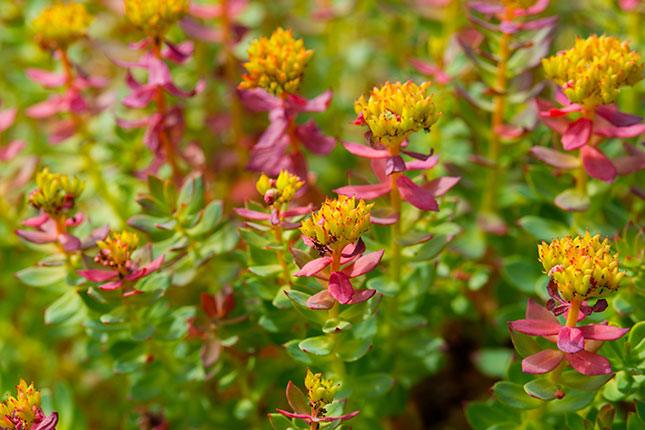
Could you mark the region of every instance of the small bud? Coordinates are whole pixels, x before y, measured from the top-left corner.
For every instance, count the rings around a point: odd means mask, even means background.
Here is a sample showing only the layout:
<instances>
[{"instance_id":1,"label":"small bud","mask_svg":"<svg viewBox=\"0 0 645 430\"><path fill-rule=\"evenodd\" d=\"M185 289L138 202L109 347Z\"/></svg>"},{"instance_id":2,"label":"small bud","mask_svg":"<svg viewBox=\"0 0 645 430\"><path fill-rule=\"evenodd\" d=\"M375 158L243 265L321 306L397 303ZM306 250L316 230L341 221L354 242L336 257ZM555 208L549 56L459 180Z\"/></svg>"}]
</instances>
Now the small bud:
<instances>
[{"instance_id":1,"label":"small bud","mask_svg":"<svg viewBox=\"0 0 645 430\"><path fill-rule=\"evenodd\" d=\"M57 3L44 9L32 22L32 26L37 43L44 49L65 49L74 42L86 36L88 28L92 20L83 4L77 3Z\"/></svg>"},{"instance_id":2,"label":"small bud","mask_svg":"<svg viewBox=\"0 0 645 430\"><path fill-rule=\"evenodd\" d=\"M312 407L317 409L322 408L333 401L336 394L340 388L340 384L334 384L332 380L323 378L321 373L314 374L311 370L307 369L305 380L305 385L310 403Z\"/></svg>"},{"instance_id":3,"label":"small bud","mask_svg":"<svg viewBox=\"0 0 645 430\"><path fill-rule=\"evenodd\" d=\"M297 176L292 174L286 170L282 170L276 179L271 179L263 173L256 183L256 189L263 197L264 202L269 206L276 204L280 205L291 202L297 192L305 183Z\"/></svg>"},{"instance_id":4,"label":"small bud","mask_svg":"<svg viewBox=\"0 0 645 430\"><path fill-rule=\"evenodd\" d=\"M70 177L66 175L51 173L48 168L45 168L36 175L36 182L37 188L30 193L29 200L31 205L35 208L41 210L53 217L68 213L74 208L76 200L82 192L84 187L84 183L75 177Z\"/></svg>"}]
</instances>

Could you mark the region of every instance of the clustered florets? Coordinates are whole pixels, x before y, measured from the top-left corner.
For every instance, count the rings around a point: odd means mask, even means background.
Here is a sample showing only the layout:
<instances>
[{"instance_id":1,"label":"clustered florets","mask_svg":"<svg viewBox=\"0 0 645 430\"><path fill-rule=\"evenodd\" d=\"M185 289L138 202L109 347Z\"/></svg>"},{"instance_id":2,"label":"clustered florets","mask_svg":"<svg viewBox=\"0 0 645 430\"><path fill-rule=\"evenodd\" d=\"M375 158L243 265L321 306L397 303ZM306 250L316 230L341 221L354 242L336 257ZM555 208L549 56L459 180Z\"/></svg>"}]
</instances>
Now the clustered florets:
<instances>
[{"instance_id":1,"label":"clustered florets","mask_svg":"<svg viewBox=\"0 0 645 430\"><path fill-rule=\"evenodd\" d=\"M88 28L92 20L84 5L79 3L57 3L44 9L32 22L32 26L37 43L44 49L65 49L73 42L86 36Z\"/></svg>"},{"instance_id":2,"label":"clustered florets","mask_svg":"<svg viewBox=\"0 0 645 430\"><path fill-rule=\"evenodd\" d=\"M307 394L311 407L316 410L324 410L325 406L332 403L336 394L340 388L340 384L336 384L330 379L323 378L322 373L313 373L308 368L305 378L305 387L307 390Z\"/></svg>"},{"instance_id":3,"label":"clustered florets","mask_svg":"<svg viewBox=\"0 0 645 430\"><path fill-rule=\"evenodd\" d=\"M502 0L502 3L505 7L515 9L524 9L534 5L536 1L537 0Z\"/></svg>"},{"instance_id":4,"label":"clustered florets","mask_svg":"<svg viewBox=\"0 0 645 430\"><path fill-rule=\"evenodd\" d=\"M642 79L644 66L641 57L637 52L630 49L629 44L614 37L592 35L585 39L577 38L574 47L551 57L541 60L546 76L562 87L564 93L571 102L578 103L591 107L602 104L612 103L616 98L621 87L634 85Z\"/></svg>"},{"instance_id":5,"label":"clustered florets","mask_svg":"<svg viewBox=\"0 0 645 430\"><path fill-rule=\"evenodd\" d=\"M140 28L149 35L155 37L163 36L170 26L180 19L188 12L190 4L190 0L124 0L125 12L129 20L136 26Z\"/></svg>"},{"instance_id":6,"label":"clustered florets","mask_svg":"<svg viewBox=\"0 0 645 430\"><path fill-rule=\"evenodd\" d=\"M247 71L243 76L243 82L238 86L242 89L262 88L273 95L281 95L285 93L295 93L299 88L305 68L313 54L313 50L307 50L302 39L295 39L291 31L277 28L269 38L261 37L252 42L248 50L248 61L243 65Z\"/></svg>"},{"instance_id":7,"label":"clustered florets","mask_svg":"<svg viewBox=\"0 0 645 430\"><path fill-rule=\"evenodd\" d=\"M539 259L545 270L554 281L558 291L564 300L570 301L574 299L581 300L604 297L618 289L619 285L625 273L619 271L617 255L612 253L609 241L605 239L601 241L599 235L592 236L587 232L584 236L570 237L555 240L548 244L544 242L538 246Z\"/></svg>"},{"instance_id":8,"label":"clustered florets","mask_svg":"<svg viewBox=\"0 0 645 430\"><path fill-rule=\"evenodd\" d=\"M269 178L266 174L262 174L256 183L256 189L263 197L264 202L269 206L274 205L280 206L289 203L294 197L297 192L305 183L297 176L285 170L282 170L276 179Z\"/></svg>"},{"instance_id":9,"label":"clustered florets","mask_svg":"<svg viewBox=\"0 0 645 430\"><path fill-rule=\"evenodd\" d=\"M98 241L97 244L99 251L94 260L99 264L113 269L117 271L122 275L127 275L131 272L132 266L132 254L139 244L139 237L134 233L127 231L123 231L119 233L111 233L109 237L102 241Z\"/></svg>"},{"instance_id":10,"label":"clustered florets","mask_svg":"<svg viewBox=\"0 0 645 430\"><path fill-rule=\"evenodd\" d=\"M45 168L36 175L36 182L37 188L30 193L29 200L31 205L35 208L55 217L59 215L67 213L75 206L75 202L84 189L84 183L77 178L55 173L51 173L48 168Z\"/></svg>"},{"instance_id":11,"label":"clustered florets","mask_svg":"<svg viewBox=\"0 0 645 430\"><path fill-rule=\"evenodd\" d=\"M403 83L398 82L392 83L387 82L383 86L373 88L368 97L362 96L356 100L354 107L356 112L359 116L358 122L368 124L373 140L387 146L397 146L411 134L420 130L429 130L439 117L431 96L426 95L426 91L431 84L428 82L418 85L411 81Z\"/></svg>"}]
</instances>

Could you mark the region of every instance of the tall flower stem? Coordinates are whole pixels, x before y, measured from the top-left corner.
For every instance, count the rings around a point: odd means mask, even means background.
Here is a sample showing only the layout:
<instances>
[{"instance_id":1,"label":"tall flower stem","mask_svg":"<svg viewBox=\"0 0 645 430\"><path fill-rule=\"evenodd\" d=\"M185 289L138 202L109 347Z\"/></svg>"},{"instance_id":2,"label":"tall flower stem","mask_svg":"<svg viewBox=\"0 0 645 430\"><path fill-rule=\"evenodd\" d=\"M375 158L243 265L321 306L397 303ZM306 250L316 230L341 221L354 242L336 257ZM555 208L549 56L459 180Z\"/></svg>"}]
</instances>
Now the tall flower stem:
<instances>
[{"instance_id":1,"label":"tall flower stem","mask_svg":"<svg viewBox=\"0 0 645 430\"><path fill-rule=\"evenodd\" d=\"M92 156L92 151L95 141L88 131L85 122L78 114L71 112L70 114L75 126L76 132L80 134L84 141L81 145L80 151L85 163L85 168L91 177L97 192L110 207L112 212L116 217L121 225L124 225L126 221L121 212L122 205L110 191L105 181L102 173L98 167ZM60 57L63 68L65 79L65 87L66 91L73 91L75 76L72 64L66 51L59 48L58 53Z\"/></svg>"},{"instance_id":2,"label":"tall flower stem","mask_svg":"<svg viewBox=\"0 0 645 430\"><path fill-rule=\"evenodd\" d=\"M498 132L499 128L504 125L504 117L506 101L507 79L507 64L510 54L510 49L511 35L507 33L503 33L500 39L499 45L497 69L496 76L496 94L493 98L493 110L491 122L491 132L487 158L492 164L488 173L484 190L484 195L482 199L481 211L484 213L493 213L496 211L495 204L499 178L501 172L499 161L501 150L501 141ZM512 8L506 8L504 20L511 21L514 17L514 12Z\"/></svg>"},{"instance_id":3,"label":"tall flower stem","mask_svg":"<svg viewBox=\"0 0 645 430\"><path fill-rule=\"evenodd\" d=\"M275 240L279 244L280 248L279 250L276 250L276 257L279 263L282 268L283 274L282 282L290 288L292 284L291 277L291 273L289 269L288 265L285 259L284 252L287 248L286 242L284 242L282 229L279 225L275 225L273 228Z\"/></svg>"},{"instance_id":4,"label":"tall flower stem","mask_svg":"<svg viewBox=\"0 0 645 430\"><path fill-rule=\"evenodd\" d=\"M567 327L575 327L577 324L578 316L580 311L581 301L573 299L570 306L567 317L566 324Z\"/></svg>"},{"instance_id":5,"label":"tall flower stem","mask_svg":"<svg viewBox=\"0 0 645 430\"><path fill-rule=\"evenodd\" d=\"M178 185L182 180L182 174L179 166L177 162L177 155L174 146L169 137L165 128L165 117L167 113L167 109L165 96L163 88L157 86L155 98L157 112L162 119L162 125L159 131L159 139L167 161L171 165L173 179ZM153 56L160 61L164 61L161 53L162 45L162 39L158 37L153 38L152 51Z\"/></svg>"},{"instance_id":6,"label":"tall flower stem","mask_svg":"<svg viewBox=\"0 0 645 430\"><path fill-rule=\"evenodd\" d=\"M390 273L392 278L395 282L399 282L401 269L401 246L400 242L401 236L401 197L397 182L398 177L402 174L399 172L395 172L390 175L391 187L390 198L391 208L398 218L391 228L391 259ZM390 155L394 157L399 155L399 149L397 146L396 150L390 150Z\"/></svg>"}]
</instances>

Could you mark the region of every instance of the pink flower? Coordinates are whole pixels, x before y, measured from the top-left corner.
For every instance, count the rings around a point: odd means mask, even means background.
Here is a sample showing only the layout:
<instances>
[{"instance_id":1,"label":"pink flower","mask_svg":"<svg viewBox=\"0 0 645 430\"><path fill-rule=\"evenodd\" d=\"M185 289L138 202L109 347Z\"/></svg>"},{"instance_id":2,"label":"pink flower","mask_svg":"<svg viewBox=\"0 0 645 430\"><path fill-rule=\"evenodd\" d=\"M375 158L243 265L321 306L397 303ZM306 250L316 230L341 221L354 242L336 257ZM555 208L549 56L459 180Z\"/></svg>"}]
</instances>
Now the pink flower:
<instances>
[{"instance_id":1,"label":"pink flower","mask_svg":"<svg viewBox=\"0 0 645 430\"><path fill-rule=\"evenodd\" d=\"M628 138L640 136L645 132L645 124L639 116L628 114L618 111L614 105L602 105L595 108L593 118L582 117L570 122L565 116L571 113L579 113L583 111L583 107L579 104L571 103L562 92L558 91L555 99L563 106L558 108L546 101L538 99L536 101L542 121L549 127L561 135L561 141L563 148L568 152L579 148L583 166L590 176L608 182L613 181L618 174L627 174L645 168L645 153L637 150L631 157L611 162L597 146L597 142L604 138ZM557 161L562 159L550 151L538 150L534 148L532 152L536 157L556 167L564 167Z\"/></svg>"},{"instance_id":2,"label":"pink flower","mask_svg":"<svg viewBox=\"0 0 645 430\"><path fill-rule=\"evenodd\" d=\"M529 299L526 312L526 319L509 322L510 329L531 336L539 336L556 343L558 349L547 349L524 358L522 362L522 368L525 373L540 374L549 372L565 360L577 371L585 375L611 374L611 365L606 358L591 351L598 348L590 341L606 341L615 340L626 334L629 329L614 327L604 324L592 324L574 327L562 326L556 317L545 308Z\"/></svg>"},{"instance_id":3,"label":"pink flower","mask_svg":"<svg viewBox=\"0 0 645 430\"><path fill-rule=\"evenodd\" d=\"M278 174L282 170L287 170L304 179L308 177L306 162L301 152L291 150L294 141L303 145L315 154L324 155L330 153L336 143L335 139L324 134L312 120L296 126L295 120L298 113L305 112L321 112L327 109L332 97L332 92L328 91L310 100L304 98L296 94L286 94L283 98L277 97L260 88L254 88L246 90L237 90L242 104L252 111L269 113L270 124L260 137L251 151L251 157L248 168L255 171L261 171L273 176Z\"/></svg>"}]
</instances>

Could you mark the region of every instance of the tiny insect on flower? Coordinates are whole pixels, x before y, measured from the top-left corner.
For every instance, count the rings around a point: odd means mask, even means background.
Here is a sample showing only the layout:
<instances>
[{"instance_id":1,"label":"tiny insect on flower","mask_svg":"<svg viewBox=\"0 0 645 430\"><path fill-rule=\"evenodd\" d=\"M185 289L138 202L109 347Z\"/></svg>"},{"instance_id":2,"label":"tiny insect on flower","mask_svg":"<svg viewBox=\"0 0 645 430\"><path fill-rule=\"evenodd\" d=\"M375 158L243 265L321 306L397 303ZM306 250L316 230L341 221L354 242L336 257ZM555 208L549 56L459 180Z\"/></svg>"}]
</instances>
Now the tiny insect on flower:
<instances>
[{"instance_id":1,"label":"tiny insect on flower","mask_svg":"<svg viewBox=\"0 0 645 430\"><path fill-rule=\"evenodd\" d=\"M56 3L46 8L36 17L32 23L32 27L37 43L44 49L65 49L74 42L86 36L89 27L91 23L92 19L83 4L70 2L71 3Z\"/></svg>"},{"instance_id":2,"label":"tiny insect on flower","mask_svg":"<svg viewBox=\"0 0 645 430\"><path fill-rule=\"evenodd\" d=\"M0 403L0 428L8 430L55 430L58 420L58 416L55 412L47 417L41 408L41 393L35 389L33 384L28 384L23 379L16 387L17 395L8 397L5 401Z\"/></svg>"},{"instance_id":3,"label":"tiny insect on flower","mask_svg":"<svg viewBox=\"0 0 645 430\"><path fill-rule=\"evenodd\" d=\"M37 188L29 195L29 201L32 206L54 217L68 213L74 208L76 200L80 195L84 188L84 183L77 178L57 173L51 173L48 168L44 168L36 175L36 182Z\"/></svg>"},{"instance_id":4,"label":"tiny insect on flower","mask_svg":"<svg viewBox=\"0 0 645 430\"><path fill-rule=\"evenodd\" d=\"M172 25L184 16L188 12L190 4L190 0L124 0L125 13L129 20L136 26L140 28L147 34L154 37L160 37L164 35Z\"/></svg>"},{"instance_id":5,"label":"tiny insect on flower","mask_svg":"<svg viewBox=\"0 0 645 430\"><path fill-rule=\"evenodd\" d=\"M296 93L300 85L305 67L313 54L313 50L307 50L302 39L295 39L291 30L277 28L269 38L262 37L252 42L248 50L249 61L244 64L247 73L243 75L243 81L239 84L240 89L262 88L271 94L279 96L285 93Z\"/></svg>"},{"instance_id":6,"label":"tiny insect on flower","mask_svg":"<svg viewBox=\"0 0 645 430\"><path fill-rule=\"evenodd\" d=\"M581 104L590 108L603 104L608 104L615 101L621 88L625 86L632 86L643 79L644 65L639 53L629 48L629 44L614 37L593 35L585 39L578 38L572 48L542 60L542 63L546 77L562 87L563 92L571 102Z\"/></svg>"}]
</instances>

